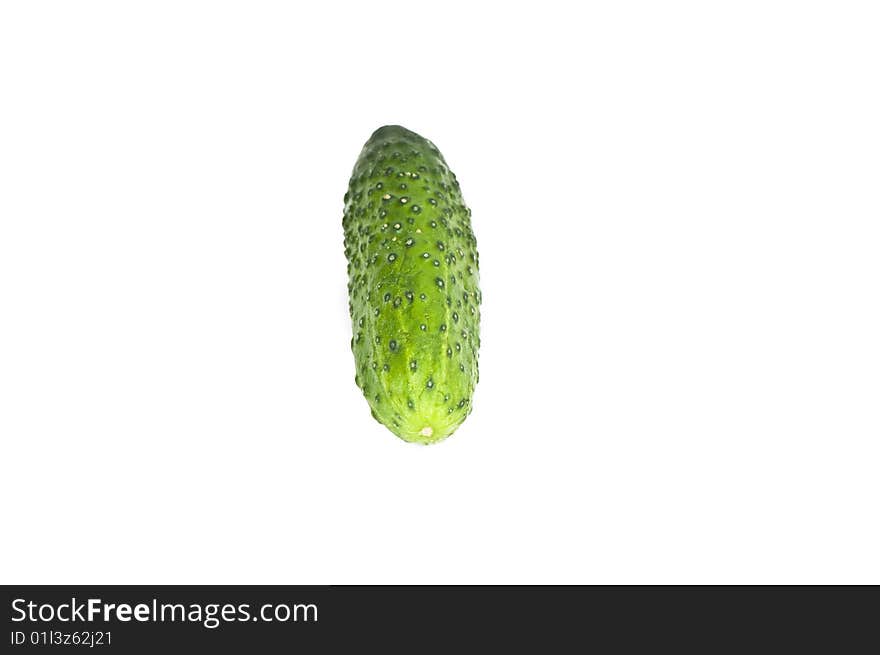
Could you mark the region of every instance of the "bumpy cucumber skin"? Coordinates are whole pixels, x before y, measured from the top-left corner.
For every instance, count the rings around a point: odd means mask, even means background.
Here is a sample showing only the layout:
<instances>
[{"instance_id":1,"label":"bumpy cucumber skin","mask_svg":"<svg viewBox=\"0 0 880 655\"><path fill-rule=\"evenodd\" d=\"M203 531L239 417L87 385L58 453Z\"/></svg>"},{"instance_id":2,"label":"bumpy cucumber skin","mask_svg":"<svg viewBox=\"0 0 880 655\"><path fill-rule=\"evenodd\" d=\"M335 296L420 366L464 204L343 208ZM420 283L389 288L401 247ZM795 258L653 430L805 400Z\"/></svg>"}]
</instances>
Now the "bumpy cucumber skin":
<instances>
[{"instance_id":1,"label":"bumpy cucumber skin","mask_svg":"<svg viewBox=\"0 0 880 655\"><path fill-rule=\"evenodd\" d=\"M365 145L354 168L346 196L343 222L349 279L349 304L353 333L351 344L356 366L355 380L371 407L373 417L405 441L427 444L437 442L452 434L471 412L473 391L478 380L478 355L481 294L479 288L478 255L468 207L464 204L458 182L434 143L400 126L387 126L377 129Z\"/></svg>"}]
</instances>

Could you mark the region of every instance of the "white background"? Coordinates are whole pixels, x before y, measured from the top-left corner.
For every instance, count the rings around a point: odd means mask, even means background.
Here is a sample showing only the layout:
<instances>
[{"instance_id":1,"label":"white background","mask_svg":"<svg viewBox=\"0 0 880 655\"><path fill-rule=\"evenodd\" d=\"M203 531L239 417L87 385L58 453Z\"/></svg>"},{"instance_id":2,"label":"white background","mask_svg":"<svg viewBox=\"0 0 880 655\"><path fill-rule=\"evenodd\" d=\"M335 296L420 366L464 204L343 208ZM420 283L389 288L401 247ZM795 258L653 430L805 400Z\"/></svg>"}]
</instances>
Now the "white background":
<instances>
[{"instance_id":1,"label":"white background","mask_svg":"<svg viewBox=\"0 0 880 655\"><path fill-rule=\"evenodd\" d=\"M8 2L0 10L0 580L7 583L880 583L878 516L880 445L880 22L870 2L502 3ZM479 243L484 304L480 379L472 415L452 438L434 447L408 446L374 421L353 379L341 221L343 193L359 150L375 127L400 123L435 141L460 179Z\"/></svg>"}]
</instances>

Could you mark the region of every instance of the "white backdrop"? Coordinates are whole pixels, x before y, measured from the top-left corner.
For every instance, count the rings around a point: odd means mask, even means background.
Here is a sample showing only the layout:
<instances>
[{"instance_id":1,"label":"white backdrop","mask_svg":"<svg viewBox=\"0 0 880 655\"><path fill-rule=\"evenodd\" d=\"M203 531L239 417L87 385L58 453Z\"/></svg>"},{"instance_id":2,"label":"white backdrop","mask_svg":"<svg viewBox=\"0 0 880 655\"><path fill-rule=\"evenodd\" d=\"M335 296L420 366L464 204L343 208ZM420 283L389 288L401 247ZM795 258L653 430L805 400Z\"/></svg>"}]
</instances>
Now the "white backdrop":
<instances>
[{"instance_id":1,"label":"white backdrop","mask_svg":"<svg viewBox=\"0 0 880 655\"><path fill-rule=\"evenodd\" d=\"M880 226L880 23L875 4L841 2L445 3L5 2L0 12L0 579L4 583L660 583L880 583L878 516L880 435ZM453 437L433 448L404 444L373 420L354 382L341 225L343 194L360 147L376 127L402 123L437 143L459 178L478 238L484 299L480 380L471 417Z\"/></svg>"}]
</instances>

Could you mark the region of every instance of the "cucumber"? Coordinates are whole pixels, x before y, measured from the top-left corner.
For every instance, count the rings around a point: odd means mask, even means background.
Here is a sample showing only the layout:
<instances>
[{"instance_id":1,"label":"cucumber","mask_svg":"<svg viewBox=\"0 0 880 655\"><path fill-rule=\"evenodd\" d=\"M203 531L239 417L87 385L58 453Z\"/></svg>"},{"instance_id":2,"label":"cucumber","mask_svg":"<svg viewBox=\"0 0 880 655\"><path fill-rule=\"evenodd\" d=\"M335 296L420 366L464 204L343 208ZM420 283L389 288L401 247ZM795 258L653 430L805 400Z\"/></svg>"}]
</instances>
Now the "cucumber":
<instances>
[{"instance_id":1,"label":"cucumber","mask_svg":"<svg viewBox=\"0 0 880 655\"><path fill-rule=\"evenodd\" d=\"M349 308L352 322L352 347L356 368L355 380L370 405L372 416L404 441L428 444L437 442L452 434L471 412L474 388L478 380L478 360L481 293L479 289L478 254L468 209L464 203L458 182L434 143L400 126L384 126L376 130L364 146L353 171L346 196L343 223L348 271Z\"/></svg>"}]
</instances>

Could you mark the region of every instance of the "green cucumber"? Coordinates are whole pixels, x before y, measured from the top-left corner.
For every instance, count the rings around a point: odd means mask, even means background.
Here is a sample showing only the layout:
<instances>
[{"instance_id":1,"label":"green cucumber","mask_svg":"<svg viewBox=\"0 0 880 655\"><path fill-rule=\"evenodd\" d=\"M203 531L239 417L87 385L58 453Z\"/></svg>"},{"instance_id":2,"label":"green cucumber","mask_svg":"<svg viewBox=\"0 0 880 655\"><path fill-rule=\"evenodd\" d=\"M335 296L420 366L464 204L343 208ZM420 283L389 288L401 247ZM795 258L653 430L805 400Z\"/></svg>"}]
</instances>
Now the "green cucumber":
<instances>
[{"instance_id":1,"label":"green cucumber","mask_svg":"<svg viewBox=\"0 0 880 655\"><path fill-rule=\"evenodd\" d=\"M373 417L405 441L427 444L442 440L454 432L471 411L474 388L478 380L478 360L481 293L479 289L478 254L468 209L464 204L458 182L434 143L400 126L384 126L375 131L365 145L354 168L346 196L343 223L349 282L349 304L353 334L351 344L356 366L355 380L370 405Z\"/></svg>"}]
</instances>

